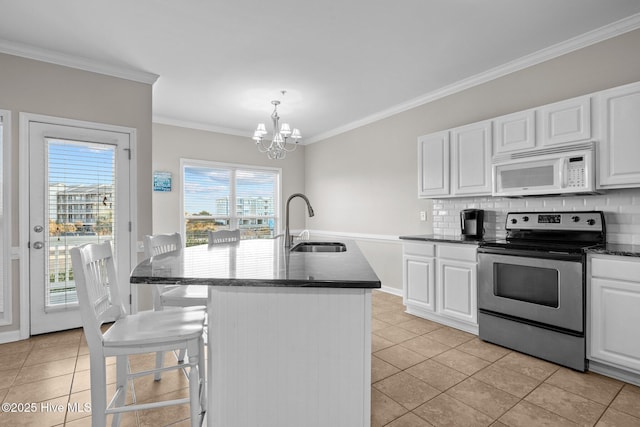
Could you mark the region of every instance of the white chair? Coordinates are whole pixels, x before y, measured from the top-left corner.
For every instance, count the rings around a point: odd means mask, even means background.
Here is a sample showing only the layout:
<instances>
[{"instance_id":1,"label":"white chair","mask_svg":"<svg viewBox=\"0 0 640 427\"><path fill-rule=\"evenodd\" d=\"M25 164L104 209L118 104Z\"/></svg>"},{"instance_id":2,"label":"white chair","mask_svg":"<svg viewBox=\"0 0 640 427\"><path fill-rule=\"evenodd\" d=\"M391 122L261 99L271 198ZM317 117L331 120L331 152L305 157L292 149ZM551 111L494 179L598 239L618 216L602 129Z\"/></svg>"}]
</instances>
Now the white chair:
<instances>
[{"instance_id":1,"label":"white chair","mask_svg":"<svg viewBox=\"0 0 640 427\"><path fill-rule=\"evenodd\" d=\"M204 379L204 342L203 338L204 314L201 309L188 309L162 312L149 311L127 316L119 294L115 265L110 242L100 244L86 244L70 250L84 333L89 347L92 415L92 427L102 427L106 425L107 415L114 414L112 425L118 426L121 412L144 410L173 405L190 404L191 427L200 426L202 416L206 409ZM157 370L129 373L128 355L169 351L182 349L187 351L188 363L162 368L162 371L188 368L189 392L190 396L186 398L140 404L134 403L130 405L125 405L128 380L153 373ZM106 403L106 358L116 356L116 391L110 402ZM100 326L115 319L115 323L103 334Z\"/></svg>"},{"instance_id":2,"label":"white chair","mask_svg":"<svg viewBox=\"0 0 640 427\"><path fill-rule=\"evenodd\" d=\"M208 290L206 286L161 285L152 286L153 302L154 310L162 310L165 306L178 307L206 306ZM182 241L180 233L174 233L170 234L166 234L148 235L144 237L144 247L145 257L149 258L169 252L178 251L182 250Z\"/></svg>"},{"instance_id":3,"label":"white chair","mask_svg":"<svg viewBox=\"0 0 640 427\"><path fill-rule=\"evenodd\" d=\"M208 245L222 244L237 243L240 241L240 232L239 228L234 230L224 230L214 231L208 230Z\"/></svg>"},{"instance_id":4,"label":"white chair","mask_svg":"<svg viewBox=\"0 0 640 427\"><path fill-rule=\"evenodd\" d=\"M153 306L155 311L161 311L166 307L187 307L202 306L206 307L207 301L208 290L206 286L163 285L154 285L152 288ZM171 252L182 250L182 238L178 232L169 234L146 235L144 238L144 247L145 257L149 258ZM164 355L161 351L156 354L156 369L162 368L164 360ZM183 350L177 353L178 362L182 363L186 354ZM155 374L155 380L161 380L161 370Z\"/></svg>"}]
</instances>

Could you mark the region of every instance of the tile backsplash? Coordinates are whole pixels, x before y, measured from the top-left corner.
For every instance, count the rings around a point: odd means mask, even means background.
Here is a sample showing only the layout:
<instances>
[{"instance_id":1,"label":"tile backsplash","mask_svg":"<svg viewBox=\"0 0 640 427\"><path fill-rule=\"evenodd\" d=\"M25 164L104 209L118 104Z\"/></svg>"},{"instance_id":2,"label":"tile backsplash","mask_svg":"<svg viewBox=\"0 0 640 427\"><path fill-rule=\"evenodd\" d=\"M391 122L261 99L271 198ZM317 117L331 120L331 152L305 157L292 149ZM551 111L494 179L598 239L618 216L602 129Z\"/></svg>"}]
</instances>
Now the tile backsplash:
<instances>
[{"instance_id":1,"label":"tile backsplash","mask_svg":"<svg viewBox=\"0 0 640 427\"><path fill-rule=\"evenodd\" d=\"M504 237L506 214L512 211L579 211L600 210L604 212L607 232L607 241L614 243L640 244L640 188L611 190L603 194L582 196L553 196L520 198L476 197L433 200L433 234L455 235L461 235L459 212L463 209L473 208L485 210L484 221L485 237Z\"/></svg>"}]
</instances>

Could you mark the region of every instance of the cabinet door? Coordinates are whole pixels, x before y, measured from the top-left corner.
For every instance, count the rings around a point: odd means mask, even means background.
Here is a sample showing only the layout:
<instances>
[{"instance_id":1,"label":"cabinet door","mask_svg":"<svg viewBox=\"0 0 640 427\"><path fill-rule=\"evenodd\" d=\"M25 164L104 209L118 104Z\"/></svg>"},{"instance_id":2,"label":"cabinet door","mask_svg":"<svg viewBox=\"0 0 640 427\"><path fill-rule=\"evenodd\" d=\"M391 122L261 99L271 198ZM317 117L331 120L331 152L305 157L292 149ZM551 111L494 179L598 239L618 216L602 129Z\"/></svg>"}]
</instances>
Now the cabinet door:
<instances>
[{"instance_id":1,"label":"cabinet door","mask_svg":"<svg viewBox=\"0 0 640 427\"><path fill-rule=\"evenodd\" d=\"M435 259L408 255L403 255L403 301L405 305L413 305L429 311L435 311L435 300L434 296L435 284Z\"/></svg>"},{"instance_id":2,"label":"cabinet door","mask_svg":"<svg viewBox=\"0 0 640 427\"><path fill-rule=\"evenodd\" d=\"M491 121L485 121L453 129L451 133L453 152L453 167L452 171L453 181L453 188L452 193L456 195L491 195L491 153L492 142Z\"/></svg>"},{"instance_id":3,"label":"cabinet door","mask_svg":"<svg viewBox=\"0 0 640 427\"><path fill-rule=\"evenodd\" d=\"M542 128L540 136L543 145L550 145L587 140L591 138L591 96L584 96L543 106L539 109Z\"/></svg>"},{"instance_id":4,"label":"cabinet door","mask_svg":"<svg viewBox=\"0 0 640 427\"><path fill-rule=\"evenodd\" d=\"M640 186L640 84L632 84L599 93L596 97L596 102L600 127L599 166L599 186L604 187L619 187Z\"/></svg>"},{"instance_id":5,"label":"cabinet door","mask_svg":"<svg viewBox=\"0 0 640 427\"><path fill-rule=\"evenodd\" d=\"M444 196L449 195L450 190L449 153L449 132L445 131L423 136L418 138L418 165L419 187L419 197L440 196Z\"/></svg>"},{"instance_id":6,"label":"cabinet door","mask_svg":"<svg viewBox=\"0 0 640 427\"><path fill-rule=\"evenodd\" d=\"M631 369L640 374L640 341L637 337L637 327L640 323L640 282L631 282L592 277L590 289L591 293L590 302L590 332L589 357L602 361L613 363L619 367Z\"/></svg>"},{"instance_id":7,"label":"cabinet door","mask_svg":"<svg viewBox=\"0 0 640 427\"><path fill-rule=\"evenodd\" d=\"M494 129L493 133L494 143L494 154L534 148L536 143L535 136L535 110L528 110L507 115L494 119Z\"/></svg>"},{"instance_id":8,"label":"cabinet door","mask_svg":"<svg viewBox=\"0 0 640 427\"><path fill-rule=\"evenodd\" d=\"M438 306L438 312L444 316L474 324L477 324L477 265L469 263L439 258L437 261L438 273L437 289L436 290Z\"/></svg>"}]
</instances>

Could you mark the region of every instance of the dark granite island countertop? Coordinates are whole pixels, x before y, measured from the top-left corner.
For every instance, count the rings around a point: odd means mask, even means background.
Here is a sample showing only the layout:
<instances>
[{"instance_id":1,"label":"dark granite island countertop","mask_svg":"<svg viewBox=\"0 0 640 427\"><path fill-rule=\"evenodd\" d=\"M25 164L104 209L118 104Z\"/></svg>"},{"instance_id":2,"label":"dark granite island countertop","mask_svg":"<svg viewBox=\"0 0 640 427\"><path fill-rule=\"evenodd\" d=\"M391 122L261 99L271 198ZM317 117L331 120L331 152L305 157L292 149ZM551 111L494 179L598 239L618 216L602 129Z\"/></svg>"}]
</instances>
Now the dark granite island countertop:
<instances>
[{"instance_id":1,"label":"dark granite island countertop","mask_svg":"<svg viewBox=\"0 0 640 427\"><path fill-rule=\"evenodd\" d=\"M186 248L181 251L153 257L142 262L131 273L130 283L226 286L297 287L377 288L381 288L381 282L354 241L342 240L347 250L343 252L291 252L283 247L283 239L276 239L264 239L242 240L238 245L202 245Z\"/></svg>"}]
</instances>

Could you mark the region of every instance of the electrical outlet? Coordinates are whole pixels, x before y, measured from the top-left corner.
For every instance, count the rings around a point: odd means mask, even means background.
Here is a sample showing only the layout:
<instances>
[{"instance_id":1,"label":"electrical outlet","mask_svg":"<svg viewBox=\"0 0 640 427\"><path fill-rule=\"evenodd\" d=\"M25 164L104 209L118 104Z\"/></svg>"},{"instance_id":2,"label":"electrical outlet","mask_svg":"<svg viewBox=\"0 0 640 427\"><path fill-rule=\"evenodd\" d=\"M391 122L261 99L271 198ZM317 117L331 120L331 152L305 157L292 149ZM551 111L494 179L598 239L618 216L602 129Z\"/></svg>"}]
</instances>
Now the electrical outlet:
<instances>
[{"instance_id":1,"label":"electrical outlet","mask_svg":"<svg viewBox=\"0 0 640 427\"><path fill-rule=\"evenodd\" d=\"M420 220L422 221L426 221L426 212L424 211L420 211Z\"/></svg>"}]
</instances>

